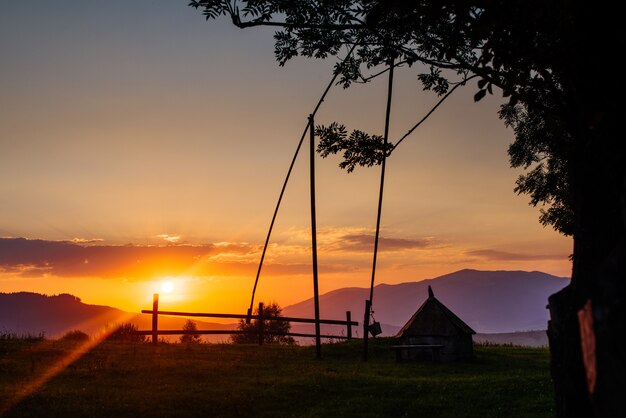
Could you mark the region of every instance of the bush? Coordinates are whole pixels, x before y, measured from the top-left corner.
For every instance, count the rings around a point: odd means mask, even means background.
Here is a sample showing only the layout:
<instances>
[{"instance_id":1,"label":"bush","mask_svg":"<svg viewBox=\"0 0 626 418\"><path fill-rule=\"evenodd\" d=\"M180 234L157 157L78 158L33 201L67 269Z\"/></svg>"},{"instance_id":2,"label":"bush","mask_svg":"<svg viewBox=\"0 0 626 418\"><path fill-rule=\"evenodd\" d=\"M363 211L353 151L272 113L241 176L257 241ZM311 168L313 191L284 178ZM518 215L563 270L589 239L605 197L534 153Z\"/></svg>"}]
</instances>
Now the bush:
<instances>
[{"instance_id":1,"label":"bush","mask_svg":"<svg viewBox=\"0 0 626 418\"><path fill-rule=\"evenodd\" d=\"M115 341L134 342L146 342L146 336L137 334L138 329L136 325L130 323L126 323L118 326L107 338L107 340Z\"/></svg>"},{"instance_id":2,"label":"bush","mask_svg":"<svg viewBox=\"0 0 626 418\"><path fill-rule=\"evenodd\" d=\"M90 339L89 335L79 330L71 330L64 334L61 338L62 341L81 342L85 342L89 340Z\"/></svg>"}]
</instances>

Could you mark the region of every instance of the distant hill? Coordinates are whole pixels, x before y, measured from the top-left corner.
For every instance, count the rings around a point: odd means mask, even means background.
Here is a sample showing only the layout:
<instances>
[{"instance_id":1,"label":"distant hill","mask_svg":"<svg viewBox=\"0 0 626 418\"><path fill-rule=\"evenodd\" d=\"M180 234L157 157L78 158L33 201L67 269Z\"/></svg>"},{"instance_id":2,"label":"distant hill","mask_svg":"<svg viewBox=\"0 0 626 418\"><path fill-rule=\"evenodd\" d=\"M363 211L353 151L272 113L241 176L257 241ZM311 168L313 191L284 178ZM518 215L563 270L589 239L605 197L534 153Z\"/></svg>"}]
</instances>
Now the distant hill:
<instances>
[{"instance_id":1,"label":"distant hill","mask_svg":"<svg viewBox=\"0 0 626 418\"><path fill-rule=\"evenodd\" d=\"M80 330L90 335L95 335L106 327L129 322L137 325L139 329L151 329L151 315L137 314L127 312L107 306L85 304L78 298L72 295L65 294L50 296L27 292L18 293L0 293L0 334L7 333L22 335L38 335L42 332L46 338L57 338L72 330ZM159 329L181 329L187 318L159 316ZM199 329L233 329L235 325L211 323L200 321L195 321ZM228 339L228 335L219 335L210 337L210 341L224 341ZM177 339L178 335L172 338Z\"/></svg>"},{"instance_id":2,"label":"distant hill","mask_svg":"<svg viewBox=\"0 0 626 418\"><path fill-rule=\"evenodd\" d=\"M492 334L475 334L472 339L475 343L519 346L536 347L548 347L548 338L546 330L540 331L533 331Z\"/></svg>"},{"instance_id":3,"label":"distant hill","mask_svg":"<svg viewBox=\"0 0 626 418\"><path fill-rule=\"evenodd\" d=\"M546 308L548 296L561 289L569 283L569 279L558 277L541 272L507 271L482 271L466 269L432 279L395 285L381 284L375 287L373 308L376 320L382 323L383 335L394 335L415 312L427 297L427 286L432 286L436 297L469 325L478 333L507 333L519 331L542 330L547 328L548 312ZM320 296L320 314L323 319L343 319L347 310L351 311L353 320L363 323L364 303L369 294L369 289L352 287L335 290ZM284 316L299 317L313 317L313 299L308 299L299 303L285 307L283 311Z\"/></svg>"}]
</instances>

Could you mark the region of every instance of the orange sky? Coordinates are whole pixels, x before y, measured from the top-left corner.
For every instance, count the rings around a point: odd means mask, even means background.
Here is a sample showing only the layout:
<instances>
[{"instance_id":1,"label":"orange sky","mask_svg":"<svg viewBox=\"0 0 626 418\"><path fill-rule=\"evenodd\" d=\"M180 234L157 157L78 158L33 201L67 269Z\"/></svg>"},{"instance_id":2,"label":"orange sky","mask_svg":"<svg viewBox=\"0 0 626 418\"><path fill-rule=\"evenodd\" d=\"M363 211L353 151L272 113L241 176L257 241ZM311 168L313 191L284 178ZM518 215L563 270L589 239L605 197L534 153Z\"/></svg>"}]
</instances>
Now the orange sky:
<instances>
[{"instance_id":1,"label":"orange sky","mask_svg":"<svg viewBox=\"0 0 626 418\"><path fill-rule=\"evenodd\" d=\"M295 60L282 69L273 61L271 30L236 30L226 21L206 23L200 14L182 3L165 1L107 2L58 1L52 10L41 1L0 3L0 55L0 107L0 237L39 239L53 248L61 241L75 241L65 253L34 257L32 250L16 258L15 240L4 239L0 259L0 293L24 290L50 293L71 292L89 303L107 304L134 311L150 306L151 295L166 279L175 282L174 292L161 298L164 305L188 309L245 311L262 245L280 187L306 119L329 78L333 62ZM514 181L520 173L509 168L506 150L513 137L497 118L498 96L473 104L473 86L457 94L398 148L388 161L378 282L393 283L430 278L464 268L538 270L561 276L569 276L571 240L539 225L537 208L528 207L528 197L513 194ZM317 186L321 292L344 286L369 286L379 168L361 169L349 175L337 168L338 159L318 160ZM259 289L259 298L286 305L311 296L307 155L300 156L279 217ZM331 92L315 121L320 125L335 121L376 134L383 131L385 79L343 91L339 86ZM398 70L393 105L391 139L399 138L437 99L419 89L413 68Z\"/></svg>"}]
</instances>

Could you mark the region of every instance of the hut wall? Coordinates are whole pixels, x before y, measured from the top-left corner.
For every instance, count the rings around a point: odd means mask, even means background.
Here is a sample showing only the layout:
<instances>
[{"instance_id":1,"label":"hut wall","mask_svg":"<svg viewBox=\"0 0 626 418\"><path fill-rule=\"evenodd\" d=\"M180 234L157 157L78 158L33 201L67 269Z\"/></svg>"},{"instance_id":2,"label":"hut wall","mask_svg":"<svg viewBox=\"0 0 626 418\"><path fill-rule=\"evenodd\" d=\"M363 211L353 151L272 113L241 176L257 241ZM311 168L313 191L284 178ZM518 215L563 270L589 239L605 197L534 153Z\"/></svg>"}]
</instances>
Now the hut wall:
<instances>
[{"instance_id":1,"label":"hut wall","mask_svg":"<svg viewBox=\"0 0 626 418\"><path fill-rule=\"evenodd\" d=\"M453 361L459 359L472 357L473 353L473 344L471 334L458 333L453 336L429 335L422 335L406 337L399 340L399 343L403 345L442 345L443 347L440 352L440 361ZM429 350L407 349L402 354L402 358L406 360L431 360L431 354Z\"/></svg>"},{"instance_id":2,"label":"hut wall","mask_svg":"<svg viewBox=\"0 0 626 418\"><path fill-rule=\"evenodd\" d=\"M471 334L459 334L457 338L455 338L455 346L454 350L457 358L468 358L473 356L473 342Z\"/></svg>"}]
</instances>

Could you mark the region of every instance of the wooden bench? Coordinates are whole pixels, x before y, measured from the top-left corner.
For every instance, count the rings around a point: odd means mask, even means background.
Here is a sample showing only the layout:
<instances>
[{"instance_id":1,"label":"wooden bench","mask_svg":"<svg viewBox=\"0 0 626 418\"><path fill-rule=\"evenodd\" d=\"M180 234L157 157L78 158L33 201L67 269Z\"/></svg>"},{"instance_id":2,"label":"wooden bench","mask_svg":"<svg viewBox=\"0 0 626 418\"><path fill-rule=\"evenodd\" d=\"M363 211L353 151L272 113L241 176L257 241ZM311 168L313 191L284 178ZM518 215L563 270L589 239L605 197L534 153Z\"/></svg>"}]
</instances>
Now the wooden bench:
<instances>
[{"instance_id":1,"label":"wooden bench","mask_svg":"<svg viewBox=\"0 0 626 418\"><path fill-rule=\"evenodd\" d=\"M406 345L397 345L390 347L395 351L396 355L396 359L398 362L402 360L402 353L404 352L409 353L409 350L424 351L430 351L433 363L438 363L439 361L440 351L443 347L443 345L419 344L408 344Z\"/></svg>"}]
</instances>

